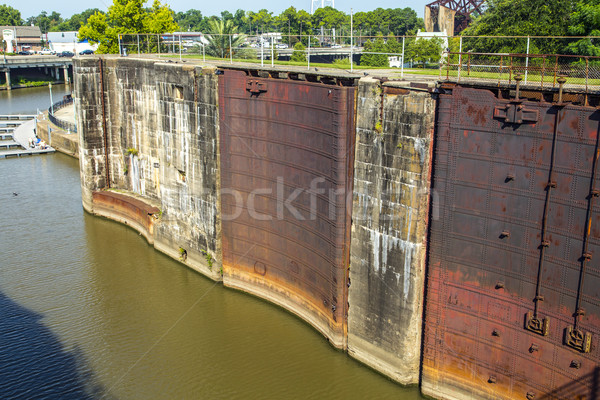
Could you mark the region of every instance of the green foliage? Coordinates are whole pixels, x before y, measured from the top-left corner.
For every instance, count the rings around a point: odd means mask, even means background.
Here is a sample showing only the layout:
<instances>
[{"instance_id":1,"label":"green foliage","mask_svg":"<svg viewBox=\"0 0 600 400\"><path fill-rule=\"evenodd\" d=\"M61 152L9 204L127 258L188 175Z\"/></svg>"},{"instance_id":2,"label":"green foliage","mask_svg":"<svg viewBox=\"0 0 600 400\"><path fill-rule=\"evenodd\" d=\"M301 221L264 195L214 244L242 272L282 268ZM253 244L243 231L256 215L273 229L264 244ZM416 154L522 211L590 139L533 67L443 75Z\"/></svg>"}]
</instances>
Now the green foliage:
<instances>
[{"instance_id":1,"label":"green foliage","mask_svg":"<svg viewBox=\"0 0 600 400\"><path fill-rule=\"evenodd\" d=\"M86 24L79 29L78 36L80 40L87 39L92 43L99 43L98 53L118 53L118 35L130 33L163 33L175 31L178 27L174 20L174 13L166 5L162 5L159 0L154 0L151 8L147 9L143 7L145 0L114 0L107 14L96 12L89 17Z\"/></svg>"},{"instance_id":2,"label":"green foliage","mask_svg":"<svg viewBox=\"0 0 600 400\"><path fill-rule=\"evenodd\" d=\"M332 63L332 65L337 68L350 68L350 59L346 57L338 59L335 59Z\"/></svg>"},{"instance_id":3,"label":"green foliage","mask_svg":"<svg viewBox=\"0 0 600 400\"><path fill-rule=\"evenodd\" d=\"M291 61L300 62L306 62L306 56L305 52L304 52L306 48L301 42L297 42L294 46L294 50L292 54L290 59Z\"/></svg>"},{"instance_id":4,"label":"green foliage","mask_svg":"<svg viewBox=\"0 0 600 400\"><path fill-rule=\"evenodd\" d=\"M78 31L82 26L86 24L89 17L96 13L104 13L100 10L96 8L92 9L87 9L81 13L72 15L70 18L63 20L60 24L51 26L49 31Z\"/></svg>"},{"instance_id":5,"label":"green foliage","mask_svg":"<svg viewBox=\"0 0 600 400\"><path fill-rule=\"evenodd\" d=\"M209 269L212 270L214 260L212 257L212 255L205 250L201 250L201 251L205 258L207 262Z\"/></svg>"},{"instance_id":6,"label":"green foliage","mask_svg":"<svg viewBox=\"0 0 600 400\"><path fill-rule=\"evenodd\" d=\"M230 56L230 45L231 47L231 52L234 57L238 57L239 48L245 41L245 35L241 34L237 34L238 27L233 24L233 20L230 19L226 21L215 19L209 21L209 30L211 34L206 37L209 43L206 46L206 54L211 56L223 58ZM230 44L230 36L222 36L225 35L232 35Z\"/></svg>"},{"instance_id":7,"label":"green foliage","mask_svg":"<svg viewBox=\"0 0 600 400\"><path fill-rule=\"evenodd\" d=\"M138 150L134 148L128 148L127 150L127 154L133 156L137 156L138 154Z\"/></svg>"},{"instance_id":8,"label":"green foliage","mask_svg":"<svg viewBox=\"0 0 600 400\"><path fill-rule=\"evenodd\" d=\"M472 36L490 35L496 36L573 36L600 35L600 0L489 0L487 10L479 17L461 34ZM530 53L539 54L561 54L600 55L600 45L591 39L583 39L576 41L565 39L530 39ZM527 41L522 39L474 38L464 38L463 43L463 51L508 53L525 53L527 49Z\"/></svg>"},{"instance_id":9,"label":"green foliage","mask_svg":"<svg viewBox=\"0 0 600 400\"><path fill-rule=\"evenodd\" d=\"M63 22L63 20L58 12L52 12L49 16L46 11L42 11L38 16L33 16L26 19L26 25L30 25L33 24L40 27L42 33L46 33L49 31L57 30L56 29L58 25Z\"/></svg>"},{"instance_id":10,"label":"green foliage","mask_svg":"<svg viewBox=\"0 0 600 400\"><path fill-rule=\"evenodd\" d=\"M377 67L385 67L389 66L388 56L385 54L366 54L370 52L385 53L389 51L383 39L383 36L378 36L372 43L369 39L364 45L363 52L360 59L360 64L365 65Z\"/></svg>"},{"instance_id":11,"label":"green foliage","mask_svg":"<svg viewBox=\"0 0 600 400\"><path fill-rule=\"evenodd\" d=\"M16 26L20 26L23 22L21 18L21 13L16 9L3 3L0 7L0 25Z\"/></svg>"},{"instance_id":12,"label":"green foliage","mask_svg":"<svg viewBox=\"0 0 600 400\"><path fill-rule=\"evenodd\" d=\"M443 40L439 38L435 37L433 38L421 38L411 41L407 47L405 53L405 59L418 63L422 63L424 68L427 62L432 63L439 63L442 53Z\"/></svg>"}]
</instances>

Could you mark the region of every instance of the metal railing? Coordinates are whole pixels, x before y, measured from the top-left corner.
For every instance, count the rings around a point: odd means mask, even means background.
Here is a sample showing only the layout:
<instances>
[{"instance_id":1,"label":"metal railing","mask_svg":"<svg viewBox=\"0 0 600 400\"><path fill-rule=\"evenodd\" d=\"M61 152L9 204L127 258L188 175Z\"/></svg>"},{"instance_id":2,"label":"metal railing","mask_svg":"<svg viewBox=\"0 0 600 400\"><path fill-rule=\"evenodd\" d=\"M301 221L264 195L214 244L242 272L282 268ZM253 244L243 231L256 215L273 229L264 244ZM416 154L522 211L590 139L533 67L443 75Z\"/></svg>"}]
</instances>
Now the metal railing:
<instances>
[{"instance_id":1,"label":"metal railing","mask_svg":"<svg viewBox=\"0 0 600 400\"><path fill-rule=\"evenodd\" d=\"M76 124L57 118L54 114L60 109L73 104L73 98L69 97L65 99L53 104L48 110L48 118L53 124L62 129L68 132L77 133L77 128Z\"/></svg>"},{"instance_id":2,"label":"metal railing","mask_svg":"<svg viewBox=\"0 0 600 400\"><path fill-rule=\"evenodd\" d=\"M544 89L558 87L557 80L561 77L568 78L565 87L582 89L587 93L591 87L597 88L600 84L600 57L547 54L505 54L462 52L448 52L440 72L440 78L444 80L459 82L474 80L482 81L482 80L508 84L515 83L515 77L520 76L523 84L534 86Z\"/></svg>"},{"instance_id":3,"label":"metal railing","mask_svg":"<svg viewBox=\"0 0 600 400\"><path fill-rule=\"evenodd\" d=\"M447 37L429 33L424 36L394 36L378 37L362 35L356 32L352 36L315 34L309 35L290 35L275 33L256 35L233 34L225 35L189 32L173 34L119 34L119 48L122 55L133 54L149 54L160 57L191 58L231 62L240 61L264 64L304 65L308 70L318 62L328 64L329 67L347 70L374 68L366 63L369 54L371 65L375 56L383 67L394 68L403 77L405 73L437 76L441 79L453 80L476 79L511 83L515 74L523 75L526 84L539 83L541 88L554 87L558 76L568 76L568 85L589 89L600 85L600 57L572 55L581 41L600 47L600 37L548 37L526 36L479 37L469 36ZM425 51L424 41L437 37L439 52ZM387 51L368 49L365 44L379 40L385 43ZM295 43L303 43L303 49L293 49ZM552 50L554 54L540 54Z\"/></svg>"}]
</instances>

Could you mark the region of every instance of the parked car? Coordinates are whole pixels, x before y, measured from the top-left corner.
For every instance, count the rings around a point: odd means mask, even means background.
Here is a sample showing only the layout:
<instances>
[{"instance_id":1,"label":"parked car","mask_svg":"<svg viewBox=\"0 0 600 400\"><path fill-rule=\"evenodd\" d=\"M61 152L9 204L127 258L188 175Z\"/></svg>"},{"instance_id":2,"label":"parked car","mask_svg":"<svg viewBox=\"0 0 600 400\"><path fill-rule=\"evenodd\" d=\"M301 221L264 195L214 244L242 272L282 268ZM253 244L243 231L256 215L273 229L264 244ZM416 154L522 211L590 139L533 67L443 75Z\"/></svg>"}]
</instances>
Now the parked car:
<instances>
[{"instance_id":1,"label":"parked car","mask_svg":"<svg viewBox=\"0 0 600 400\"><path fill-rule=\"evenodd\" d=\"M33 52L27 50L23 50L18 52L18 55L33 55Z\"/></svg>"},{"instance_id":2,"label":"parked car","mask_svg":"<svg viewBox=\"0 0 600 400\"><path fill-rule=\"evenodd\" d=\"M331 46L332 49L342 48L342 46L338 44L334 44L332 45Z\"/></svg>"},{"instance_id":3,"label":"parked car","mask_svg":"<svg viewBox=\"0 0 600 400\"><path fill-rule=\"evenodd\" d=\"M57 54L58 57L73 57L75 54L73 52L69 51L62 51L62 52Z\"/></svg>"},{"instance_id":4,"label":"parked car","mask_svg":"<svg viewBox=\"0 0 600 400\"><path fill-rule=\"evenodd\" d=\"M87 50L80 51L79 54L82 55L93 55L94 53L94 51L90 49L85 49Z\"/></svg>"},{"instance_id":5,"label":"parked car","mask_svg":"<svg viewBox=\"0 0 600 400\"><path fill-rule=\"evenodd\" d=\"M288 45L284 43L279 43L281 44L277 44L276 47L276 48L281 49L287 49L288 47Z\"/></svg>"},{"instance_id":6,"label":"parked car","mask_svg":"<svg viewBox=\"0 0 600 400\"><path fill-rule=\"evenodd\" d=\"M38 52L39 55L52 55L56 54L56 51L46 48L43 49L39 51Z\"/></svg>"}]
</instances>

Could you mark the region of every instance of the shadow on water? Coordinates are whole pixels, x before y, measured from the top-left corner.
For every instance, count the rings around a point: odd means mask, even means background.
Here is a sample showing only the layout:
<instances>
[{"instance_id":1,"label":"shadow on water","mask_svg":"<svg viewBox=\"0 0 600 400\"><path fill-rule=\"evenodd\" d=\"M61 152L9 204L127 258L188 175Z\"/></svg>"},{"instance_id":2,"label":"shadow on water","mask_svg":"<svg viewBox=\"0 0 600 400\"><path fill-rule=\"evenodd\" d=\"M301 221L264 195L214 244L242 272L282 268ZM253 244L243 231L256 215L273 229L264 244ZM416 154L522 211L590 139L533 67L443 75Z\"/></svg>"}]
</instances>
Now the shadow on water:
<instances>
[{"instance_id":1,"label":"shadow on water","mask_svg":"<svg viewBox=\"0 0 600 400\"><path fill-rule=\"evenodd\" d=\"M42 322L42 316L19 305L0 292L0 399L92 399L102 397L107 399L106 390L98 383L84 358L82 351L77 348L69 352L64 350L59 339Z\"/></svg>"}]
</instances>

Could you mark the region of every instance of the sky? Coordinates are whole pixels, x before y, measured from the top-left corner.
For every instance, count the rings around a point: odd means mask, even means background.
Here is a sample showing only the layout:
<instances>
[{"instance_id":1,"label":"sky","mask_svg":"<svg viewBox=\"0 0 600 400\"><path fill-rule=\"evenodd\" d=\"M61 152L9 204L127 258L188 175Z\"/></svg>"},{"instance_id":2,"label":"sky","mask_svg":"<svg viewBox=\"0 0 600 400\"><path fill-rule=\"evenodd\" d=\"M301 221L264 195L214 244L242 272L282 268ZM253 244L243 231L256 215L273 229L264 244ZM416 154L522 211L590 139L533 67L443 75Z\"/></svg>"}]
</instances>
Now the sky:
<instances>
[{"instance_id":1,"label":"sky","mask_svg":"<svg viewBox=\"0 0 600 400\"><path fill-rule=\"evenodd\" d=\"M286 2L271 0L265 0L251 3L241 0L227 0L196 2L185 0L161 0L161 2L166 3L176 12L192 9L199 9L205 16L220 15L221 11L227 10L233 13L238 9L257 11L263 8L278 14L292 5L297 9L303 9L310 12L311 0L290 0ZM98 8L105 11L112 4L112 0L88 0L84 1L74 0L62 0L51 2L44 0L28 0L24 1L6 0L0 0L0 4L4 3L20 11L23 19L33 16L37 16L41 11L51 12L56 11L60 13L63 18L69 17L74 14L79 13L89 8ZM349 13L351 8L355 11L368 11L378 8L402 8L409 7L415 10L419 17L423 17L424 7L434 0L379 0L375 2L356 0L335 0L336 9ZM152 4L149 0L147 5Z\"/></svg>"}]
</instances>

